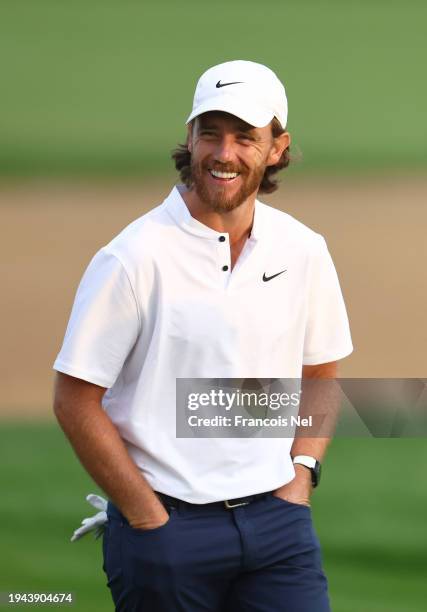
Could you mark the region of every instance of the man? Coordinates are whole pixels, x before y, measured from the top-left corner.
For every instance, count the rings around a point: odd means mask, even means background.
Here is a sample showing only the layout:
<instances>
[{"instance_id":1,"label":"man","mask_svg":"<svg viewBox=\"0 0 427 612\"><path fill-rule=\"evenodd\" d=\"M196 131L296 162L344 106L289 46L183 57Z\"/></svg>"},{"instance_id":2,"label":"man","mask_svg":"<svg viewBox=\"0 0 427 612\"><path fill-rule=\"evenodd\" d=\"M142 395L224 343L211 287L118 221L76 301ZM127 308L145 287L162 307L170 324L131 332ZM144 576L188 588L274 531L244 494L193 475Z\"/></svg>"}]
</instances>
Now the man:
<instances>
[{"instance_id":1,"label":"man","mask_svg":"<svg viewBox=\"0 0 427 612\"><path fill-rule=\"evenodd\" d=\"M284 87L270 69L254 62L232 61L210 68L199 80L189 118L187 144L174 152L175 162L184 184L174 188L165 202L131 224L95 255L80 284L61 352L56 361L55 413L83 465L109 498L107 527L104 536L104 567L117 610L152 612L250 611L323 612L329 610L326 579L322 571L319 544L312 527L309 504L312 487L317 484L327 440L319 438L180 438L176 436L176 379L294 378L307 377L334 378L337 361L352 352L348 321L335 270L323 238L288 215L257 201L258 190L274 191L273 173L288 164L287 100Z\"/></svg>"}]
</instances>

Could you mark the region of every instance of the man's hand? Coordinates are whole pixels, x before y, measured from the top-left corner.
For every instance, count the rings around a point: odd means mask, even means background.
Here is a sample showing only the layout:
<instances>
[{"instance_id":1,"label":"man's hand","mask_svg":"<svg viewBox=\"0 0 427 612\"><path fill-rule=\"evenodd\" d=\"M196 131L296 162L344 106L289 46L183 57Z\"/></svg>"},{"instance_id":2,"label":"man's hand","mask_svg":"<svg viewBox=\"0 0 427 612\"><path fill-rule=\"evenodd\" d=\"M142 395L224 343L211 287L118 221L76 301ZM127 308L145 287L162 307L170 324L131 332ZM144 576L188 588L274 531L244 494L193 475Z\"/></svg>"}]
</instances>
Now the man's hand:
<instances>
[{"instance_id":1,"label":"man's hand","mask_svg":"<svg viewBox=\"0 0 427 612\"><path fill-rule=\"evenodd\" d=\"M309 469L301 465L297 464L294 466L295 470L295 478L291 481L273 492L274 495L292 503L310 506L310 497L312 492L311 473Z\"/></svg>"},{"instance_id":2,"label":"man's hand","mask_svg":"<svg viewBox=\"0 0 427 612\"><path fill-rule=\"evenodd\" d=\"M151 516L146 516L140 519L138 518L128 520L131 527L135 529L148 530L155 529L164 525L168 522L169 518L169 514L163 506L156 513Z\"/></svg>"}]
</instances>

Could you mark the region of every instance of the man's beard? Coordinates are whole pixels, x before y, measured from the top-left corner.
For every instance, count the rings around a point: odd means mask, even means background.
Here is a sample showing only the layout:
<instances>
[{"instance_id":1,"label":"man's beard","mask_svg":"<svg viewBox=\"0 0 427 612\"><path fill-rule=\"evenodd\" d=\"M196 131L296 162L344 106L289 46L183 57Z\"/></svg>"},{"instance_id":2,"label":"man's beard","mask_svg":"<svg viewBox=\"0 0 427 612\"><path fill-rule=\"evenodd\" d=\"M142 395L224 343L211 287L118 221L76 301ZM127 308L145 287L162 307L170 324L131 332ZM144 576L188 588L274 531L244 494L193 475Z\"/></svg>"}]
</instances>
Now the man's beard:
<instances>
[{"instance_id":1,"label":"man's beard","mask_svg":"<svg viewBox=\"0 0 427 612\"><path fill-rule=\"evenodd\" d=\"M227 192L227 187L216 189L214 193L208 188L205 172L210 172L203 163L194 163L191 158L191 178L192 184L199 198L215 212L229 212L240 206L248 197L259 189L265 170L266 165L260 165L248 174L244 169L240 169L233 168L226 164L221 165L221 168L217 163L212 169L224 172L239 172L239 178L242 184L239 190L230 196Z\"/></svg>"}]
</instances>

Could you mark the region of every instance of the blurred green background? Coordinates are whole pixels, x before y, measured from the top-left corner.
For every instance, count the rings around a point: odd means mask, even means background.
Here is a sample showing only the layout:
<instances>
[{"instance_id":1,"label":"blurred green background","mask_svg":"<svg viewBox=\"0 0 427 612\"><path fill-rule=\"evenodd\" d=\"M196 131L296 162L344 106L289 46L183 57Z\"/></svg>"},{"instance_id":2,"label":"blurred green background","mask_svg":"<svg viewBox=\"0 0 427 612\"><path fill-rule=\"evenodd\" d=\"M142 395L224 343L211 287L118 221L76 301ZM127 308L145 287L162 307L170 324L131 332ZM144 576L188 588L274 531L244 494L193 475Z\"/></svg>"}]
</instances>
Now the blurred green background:
<instances>
[{"instance_id":1,"label":"blurred green background","mask_svg":"<svg viewBox=\"0 0 427 612\"><path fill-rule=\"evenodd\" d=\"M198 76L211 65L232 59L249 59L270 65L284 81L289 95L289 125L295 147L303 151L304 163L298 165L298 171L328 170L334 172L390 167L409 168L423 167L427 160L425 109L427 105L427 81L423 75L426 56L425 30L427 7L425 0L396 1L392 0L308 0L276 1L238 0L209 3L198 0L176 1L49 0L1 1L0 38L1 86L0 141L0 166L2 174L100 174L107 175L159 173L170 167L169 150L183 138L185 121L191 109L193 91Z\"/></svg>"},{"instance_id":2,"label":"blurred green background","mask_svg":"<svg viewBox=\"0 0 427 612\"><path fill-rule=\"evenodd\" d=\"M270 65L284 81L289 97L289 126L295 151L301 150L304 158L287 172L308 175L364 173L424 172L427 160L427 82L425 77L427 4L424 0L401 2L390 0L323 0L203 2L82 0L0 0L0 66L1 72L0 177L20 180L28 177L113 178L164 176L171 173L170 150L183 139L196 79L208 66L232 59L249 59ZM423 612L427 599L425 580L427 565L425 513L427 498L424 474L427 452L424 440L335 440L328 456L323 482L315 497L313 510L330 582L334 612ZM100 543L86 539L71 545L68 540L82 518L93 512L83 498L96 489L78 463L58 427L48 419L37 422L8 421L0 420L0 548L0 591L73 591L77 596L76 610L96 612L113 609L102 570Z\"/></svg>"}]
</instances>

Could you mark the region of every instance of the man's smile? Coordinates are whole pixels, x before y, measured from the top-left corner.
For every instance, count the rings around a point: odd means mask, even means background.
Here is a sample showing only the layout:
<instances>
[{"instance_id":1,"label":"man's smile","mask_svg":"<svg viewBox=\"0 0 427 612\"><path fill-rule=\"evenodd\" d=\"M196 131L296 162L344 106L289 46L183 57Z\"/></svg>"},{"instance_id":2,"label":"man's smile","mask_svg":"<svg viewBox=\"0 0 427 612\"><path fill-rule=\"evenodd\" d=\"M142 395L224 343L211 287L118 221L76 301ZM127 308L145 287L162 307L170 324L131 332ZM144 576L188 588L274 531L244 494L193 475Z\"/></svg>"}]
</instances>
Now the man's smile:
<instances>
[{"instance_id":1,"label":"man's smile","mask_svg":"<svg viewBox=\"0 0 427 612\"><path fill-rule=\"evenodd\" d=\"M235 172L226 172L213 169L208 169L209 173L214 180L218 182L225 183L233 182L240 174L241 173Z\"/></svg>"}]
</instances>

